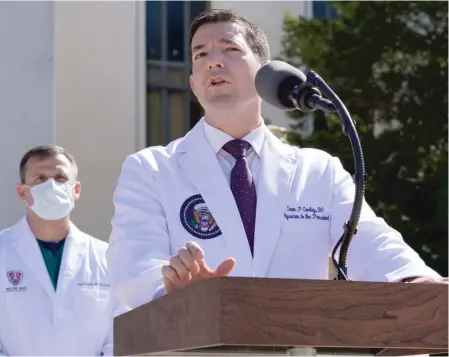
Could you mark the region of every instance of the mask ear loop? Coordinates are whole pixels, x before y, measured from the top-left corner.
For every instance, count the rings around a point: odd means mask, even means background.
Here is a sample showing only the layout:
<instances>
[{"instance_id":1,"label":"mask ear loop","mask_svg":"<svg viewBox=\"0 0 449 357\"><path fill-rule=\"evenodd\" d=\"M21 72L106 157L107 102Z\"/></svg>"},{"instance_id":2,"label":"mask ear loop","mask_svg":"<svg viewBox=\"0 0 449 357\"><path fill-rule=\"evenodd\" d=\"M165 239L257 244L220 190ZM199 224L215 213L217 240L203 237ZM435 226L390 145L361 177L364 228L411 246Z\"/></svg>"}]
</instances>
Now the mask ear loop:
<instances>
[{"instance_id":1,"label":"mask ear loop","mask_svg":"<svg viewBox=\"0 0 449 357\"><path fill-rule=\"evenodd\" d=\"M34 198L32 192L32 187L29 186L25 184L22 184L22 186L28 189L29 189L30 193L34 200ZM22 200L27 207L31 209L31 207L24 198L23 200Z\"/></svg>"},{"instance_id":2,"label":"mask ear loop","mask_svg":"<svg viewBox=\"0 0 449 357\"><path fill-rule=\"evenodd\" d=\"M66 183L66 184L69 188L71 192L71 200L74 206L75 204L75 192L74 190L77 183L77 182L70 184Z\"/></svg>"}]
</instances>

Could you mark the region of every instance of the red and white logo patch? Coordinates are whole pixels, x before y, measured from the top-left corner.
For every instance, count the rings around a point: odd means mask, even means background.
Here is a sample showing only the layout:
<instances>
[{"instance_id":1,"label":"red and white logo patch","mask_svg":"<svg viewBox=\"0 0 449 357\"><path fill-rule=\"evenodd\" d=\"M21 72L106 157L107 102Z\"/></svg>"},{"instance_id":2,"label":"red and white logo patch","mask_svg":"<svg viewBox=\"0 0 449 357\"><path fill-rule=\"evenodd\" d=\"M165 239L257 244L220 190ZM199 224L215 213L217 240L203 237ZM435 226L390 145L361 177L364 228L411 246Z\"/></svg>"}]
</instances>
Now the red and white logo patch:
<instances>
[{"instance_id":1,"label":"red and white logo patch","mask_svg":"<svg viewBox=\"0 0 449 357\"><path fill-rule=\"evenodd\" d=\"M7 274L8 281L14 286L18 286L21 282L23 277L23 273L21 271L11 270L13 271L8 271Z\"/></svg>"}]
</instances>

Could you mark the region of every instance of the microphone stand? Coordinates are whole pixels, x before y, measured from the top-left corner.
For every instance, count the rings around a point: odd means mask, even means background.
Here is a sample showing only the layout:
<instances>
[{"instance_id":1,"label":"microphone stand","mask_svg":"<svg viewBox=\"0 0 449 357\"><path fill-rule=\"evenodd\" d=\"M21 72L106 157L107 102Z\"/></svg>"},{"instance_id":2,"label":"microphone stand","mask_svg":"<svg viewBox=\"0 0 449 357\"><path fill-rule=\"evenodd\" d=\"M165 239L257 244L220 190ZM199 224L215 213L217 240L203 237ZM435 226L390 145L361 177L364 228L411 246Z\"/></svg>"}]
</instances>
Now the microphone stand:
<instances>
[{"instance_id":1,"label":"microphone stand","mask_svg":"<svg viewBox=\"0 0 449 357\"><path fill-rule=\"evenodd\" d=\"M360 217L364 199L366 179L365 166L363 152L359 137L356 130L354 122L345 106L341 100L318 74L311 70L307 74L307 82L318 88L332 103L334 106L333 110L327 110L337 113L341 121L342 132L349 138L353 153L355 168L354 180L355 186L355 194L353 208L349 220L344 223L344 232L332 251L332 260L338 272L337 280L349 280L347 276L347 257L350 243L353 237L357 232L357 227ZM337 262L335 256L340 245L339 261Z\"/></svg>"}]
</instances>

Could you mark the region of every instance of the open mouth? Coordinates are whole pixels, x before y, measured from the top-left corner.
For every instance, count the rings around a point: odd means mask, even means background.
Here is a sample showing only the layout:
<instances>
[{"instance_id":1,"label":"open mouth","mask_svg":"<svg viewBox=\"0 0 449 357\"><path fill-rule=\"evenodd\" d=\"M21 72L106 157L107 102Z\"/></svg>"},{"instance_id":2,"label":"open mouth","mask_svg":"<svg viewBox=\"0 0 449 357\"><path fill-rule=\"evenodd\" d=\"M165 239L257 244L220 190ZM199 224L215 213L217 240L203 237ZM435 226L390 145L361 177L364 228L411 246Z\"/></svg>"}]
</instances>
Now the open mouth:
<instances>
[{"instance_id":1,"label":"open mouth","mask_svg":"<svg viewBox=\"0 0 449 357\"><path fill-rule=\"evenodd\" d=\"M227 81L221 78L217 78L210 81L210 86L213 87L221 86L222 85L228 83Z\"/></svg>"}]
</instances>

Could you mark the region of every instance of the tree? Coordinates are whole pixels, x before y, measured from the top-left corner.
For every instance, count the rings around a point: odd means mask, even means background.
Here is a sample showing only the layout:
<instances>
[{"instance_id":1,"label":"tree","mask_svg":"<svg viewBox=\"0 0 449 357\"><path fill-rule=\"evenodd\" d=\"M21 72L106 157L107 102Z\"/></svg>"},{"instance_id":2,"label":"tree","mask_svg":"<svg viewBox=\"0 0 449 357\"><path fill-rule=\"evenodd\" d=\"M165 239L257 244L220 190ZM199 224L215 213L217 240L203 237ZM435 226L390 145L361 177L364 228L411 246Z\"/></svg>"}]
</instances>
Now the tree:
<instances>
[{"instance_id":1,"label":"tree","mask_svg":"<svg viewBox=\"0 0 449 357\"><path fill-rule=\"evenodd\" d=\"M344 102L357 124L357 129L363 146L368 177L366 198L376 213L403 234L404 238L426 261L430 266L446 276L448 268L448 202L447 189L448 121L447 64L448 42L447 34L448 2L334 2L338 15L338 20L327 20L286 17L284 21L283 59L298 67L313 69L324 79ZM298 135L289 136L290 141L303 147L317 147L339 157L347 170L353 172L352 151L347 137L341 133L339 120L334 114L326 115L317 112L315 116L315 131L311 138L302 138ZM297 118L302 114L293 111L292 116Z\"/></svg>"}]
</instances>

